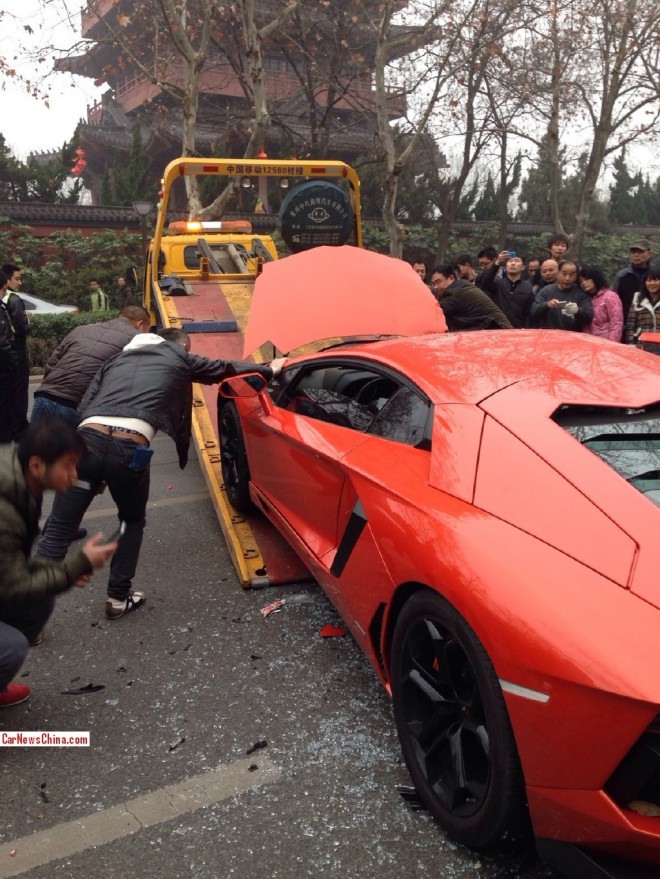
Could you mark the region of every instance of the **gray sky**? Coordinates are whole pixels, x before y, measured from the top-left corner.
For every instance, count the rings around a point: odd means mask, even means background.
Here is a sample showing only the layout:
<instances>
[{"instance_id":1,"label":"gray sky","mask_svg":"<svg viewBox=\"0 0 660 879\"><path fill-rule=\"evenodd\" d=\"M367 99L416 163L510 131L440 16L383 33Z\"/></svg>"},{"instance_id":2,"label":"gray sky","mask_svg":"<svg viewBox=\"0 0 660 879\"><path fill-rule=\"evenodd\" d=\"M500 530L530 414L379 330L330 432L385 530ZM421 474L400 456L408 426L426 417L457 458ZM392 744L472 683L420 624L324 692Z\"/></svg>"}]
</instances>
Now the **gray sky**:
<instances>
[{"instance_id":1,"label":"gray sky","mask_svg":"<svg viewBox=\"0 0 660 879\"><path fill-rule=\"evenodd\" d=\"M48 107L43 101L31 97L25 90L0 73L0 116L5 122L2 132L9 147L19 158L25 159L30 152L42 152L57 149L71 137L79 120L86 117L87 107L100 98L101 91L89 79L62 74L53 75L49 80L50 94ZM42 77L53 66L50 58L41 64L16 57L20 50L20 42L34 41L35 45L48 39L59 48L64 49L74 44L80 35L80 0L0 0L0 35L3 57L10 66L14 66L26 78ZM642 169L654 179L660 172L660 159L647 148L633 145L628 152L628 161L633 170ZM25 30L26 25L36 31L32 39Z\"/></svg>"},{"instance_id":2,"label":"gray sky","mask_svg":"<svg viewBox=\"0 0 660 879\"><path fill-rule=\"evenodd\" d=\"M100 97L100 90L94 87L91 81L84 78L58 74L50 78L49 105L30 96L25 89L0 73L0 116L4 121L2 132L8 145L14 154L23 159L31 152L41 152L58 148L71 137L80 118L86 117L86 108ZM19 41L27 42L31 38L25 26L33 28L35 45L38 38L37 34L43 27L56 46L65 47L73 44L80 28L79 3L70 4L73 14L69 21L39 0L4 0L2 7L4 14L0 18L0 39L4 58L8 65L14 67L26 78L42 77L52 65L50 58L41 64L16 57L19 50Z\"/></svg>"}]
</instances>

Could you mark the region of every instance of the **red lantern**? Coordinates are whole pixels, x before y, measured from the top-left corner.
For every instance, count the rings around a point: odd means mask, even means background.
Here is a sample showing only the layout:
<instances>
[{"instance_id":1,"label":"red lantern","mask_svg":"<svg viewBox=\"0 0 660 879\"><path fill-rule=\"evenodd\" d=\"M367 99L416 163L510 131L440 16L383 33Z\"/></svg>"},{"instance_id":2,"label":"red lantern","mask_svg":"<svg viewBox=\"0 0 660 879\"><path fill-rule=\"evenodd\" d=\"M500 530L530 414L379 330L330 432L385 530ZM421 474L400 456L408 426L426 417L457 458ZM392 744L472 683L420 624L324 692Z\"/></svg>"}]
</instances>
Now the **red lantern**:
<instances>
[{"instance_id":1,"label":"red lantern","mask_svg":"<svg viewBox=\"0 0 660 879\"><path fill-rule=\"evenodd\" d=\"M257 158L260 159L267 159L268 157L263 146L262 146L260 151L258 154Z\"/></svg>"},{"instance_id":2,"label":"red lantern","mask_svg":"<svg viewBox=\"0 0 660 879\"><path fill-rule=\"evenodd\" d=\"M74 164L72 168L70 173L75 176L79 176L82 175L88 163L82 158L78 158Z\"/></svg>"}]
</instances>

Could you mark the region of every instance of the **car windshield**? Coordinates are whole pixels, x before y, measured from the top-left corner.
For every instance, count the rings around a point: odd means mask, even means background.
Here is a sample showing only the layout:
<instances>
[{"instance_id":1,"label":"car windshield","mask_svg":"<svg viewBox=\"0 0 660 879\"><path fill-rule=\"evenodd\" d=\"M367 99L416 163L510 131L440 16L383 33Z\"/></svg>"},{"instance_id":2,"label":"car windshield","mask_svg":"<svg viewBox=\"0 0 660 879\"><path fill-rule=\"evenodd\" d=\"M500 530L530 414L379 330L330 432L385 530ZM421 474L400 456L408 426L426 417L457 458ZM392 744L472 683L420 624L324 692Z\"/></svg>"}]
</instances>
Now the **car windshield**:
<instances>
[{"instance_id":1,"label":"car windshield","mask_svg":"<svg viewBox=\"0 0 660 879\"><path fill-rule=\"evenodd\" d=\"M564 406L555 415L553 419L591 451L599 457L656 505L660 507L660 404L642 409L629 409Z\"/></svg>"}]
</instances>

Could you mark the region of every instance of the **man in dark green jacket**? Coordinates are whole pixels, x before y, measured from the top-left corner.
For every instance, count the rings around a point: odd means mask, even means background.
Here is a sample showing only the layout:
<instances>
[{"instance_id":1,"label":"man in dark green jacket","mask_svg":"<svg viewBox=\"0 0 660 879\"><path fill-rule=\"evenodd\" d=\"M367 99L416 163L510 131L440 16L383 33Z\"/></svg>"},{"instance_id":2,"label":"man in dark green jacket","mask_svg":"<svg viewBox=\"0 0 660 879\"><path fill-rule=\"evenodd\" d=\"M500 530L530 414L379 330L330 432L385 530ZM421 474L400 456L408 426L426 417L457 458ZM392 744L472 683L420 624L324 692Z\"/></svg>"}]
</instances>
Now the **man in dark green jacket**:
<instances>
[{"instance_id":1,"label":"man in dark green jacket","mask_svg":"<svg viewBox=\"0 0 660 879\"><path fill-rule=\"evenodd\" d=\"M22 664L30 643L36 643L54 607L55 596L74 586L83 587L90 579L93 569L104 566L113 554L117 543L101 544L101 535L97 534L78 551L62 563L31 557L32 544L38 532L44 490L64 492L77 481L77 464L87 448L74 426L60 419L44 419L27 428L18 445L0 445L0 708L16 705L29 697L31 688L24 684L10 683Z\"/></svg>"},{"instance_id":2,"label":"man in dark green jacket","mask_svg":"<svg viewBox=\"0 0 660 879\"><path fill-rule=\"evenodd\" d=\"M449 332L458 331L488 329L511 329L512 325L506 316L487 294L473 284L457 277L457 271L451 263L435 267L432 274L431 288L443 311Z\"/></svg>"}]
</instances>

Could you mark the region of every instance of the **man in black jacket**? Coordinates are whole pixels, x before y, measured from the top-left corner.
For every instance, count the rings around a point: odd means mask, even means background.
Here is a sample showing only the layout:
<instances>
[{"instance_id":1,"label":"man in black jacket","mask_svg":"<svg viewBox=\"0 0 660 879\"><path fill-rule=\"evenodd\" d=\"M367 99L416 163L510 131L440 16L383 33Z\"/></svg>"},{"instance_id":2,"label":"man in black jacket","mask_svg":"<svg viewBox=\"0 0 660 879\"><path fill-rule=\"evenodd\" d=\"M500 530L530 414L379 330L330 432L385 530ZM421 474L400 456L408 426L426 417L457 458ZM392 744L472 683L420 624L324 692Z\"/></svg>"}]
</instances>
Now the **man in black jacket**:
<instances>
[{"instance_id":1,"label":"man in black jacket","mask_svg":"<svg viewBox=\"0 0 660 879\"><path fill-rule=\"evenodd\" d=\"M17 357L16 353L14 332L9 312L4 301L7 290L7 275L0 270L0 443L8 443L12 441L14 421L15 388Z\"/></svg>"},{"instance_id":2,"label":"man in black jacket","mask_svg":"<svg viewBox=\"0 0 660 879\"><path fill-rule=\"evenodd\" d=\"M436 266L432 274L432 291L438 300L443 311L449 331L488 329L512 329L511 323L489 296L477 287L465 280L457 278L457 271L451 264Z\"/></svg>"},{"instance_id":3,"label":"man in black jacket","mask_svg":"<svg viewBox=\"0 0 660 879\"><path fill-rule=\"evenodd\" d=\"M38 545L38 554L49 559L62 559L82 518L102 482L106 483L118 509L118 519L125 527L110 567L105 614L110 619L117 619L144 603L145 594L131 589L138 561L146 519L145 515L149 492L151 442L157 431L162 430L174 440L182 469L186 466L192 426L192 383L215 384L230 375L257 371L269 379L281 371L283 359L274 360L270 366L238 361L209 360L189 353L190 339L182 329L170 328L161 331L159 335L143 334L134 337L124 350L104 364L91 383L79 407L81 419L80 429L89 452L79 468L80 479L87 484L72 487L65 495L56 497L49 522Z\"/></svg>"},{"instance_id":4,"label":"man in black jacket","mask_svg":"<svg viewBox=\"0 0 660 879\"><path fill-rule=\"evenodd\" d=\"M103 364L122 349L136 334L149 331L150 321L148 312L142 307L133 305L123 308L118 317L113 320L75 327L62 341L50 357L45 367L43 382L35 393L31 419L33 423L45 417L59 417L76 424L78 420L77 408L91 381ZM83 539L87 534L87 529L80 526L73 539Z\"/></svg>"},{"instance_id":5,"label":"man in black jacket","mask_svg":"<svg viewBox=\"0 0 660 879\"><path fill-rule=\"evenodd\" d=\"M513 328L525 328L530 326L530 312L534 297L531 280L522 277L525 266L525 262L523 258L517 255L513 257L508 257L505 264L505 273L493 281L493 300L509 320Z\"/></svg>"},{"instance_id":6,"label":"man in black jacket","mask_svg":"<svg viewBox=\"0 0 660 879\"><path fill-rule=\"evenodd\" d=\"M580 331L593 320L593 308L591 297L580 288L577 283L578 269L577 264L569 259L559 263L557 283L546 286L537 292L531 311L532 326L547 329L554 329Z\"/></svg>"},{"instance_id":7,"label":"man in black jacket","mask_svg":"<svg viewBox=\"0 0 660 879\"><path fill-rule=\"evenodd\" d=\"M19 294L21 283L21 270L17 265L10 263L5 263L1 269L7 277L7 288L3 298L12 323L17 362L13 386L14 391L12 440L17 441L28 426L27 416L29 401L29 386L30 366L27 348L27 337L31 330L29 318L26 312L25 305Z\"/></svg>"},{"instance_id":8,"label":"man in black jacket","mask_svg":"<svg viewBox=\"0 0 660 879\"><path fill-rule=\"evenodd\" d=\"M635 294L643 289L643 283L649 269L656 268L651 261L651 243L646 239L641 239L630 246L630 263L615 275L612 287L618 294L622 304L624 321L624 327Z\"/></svg>"}]
</instances>

